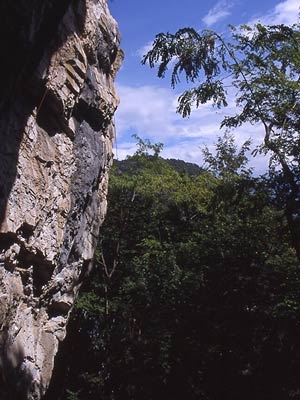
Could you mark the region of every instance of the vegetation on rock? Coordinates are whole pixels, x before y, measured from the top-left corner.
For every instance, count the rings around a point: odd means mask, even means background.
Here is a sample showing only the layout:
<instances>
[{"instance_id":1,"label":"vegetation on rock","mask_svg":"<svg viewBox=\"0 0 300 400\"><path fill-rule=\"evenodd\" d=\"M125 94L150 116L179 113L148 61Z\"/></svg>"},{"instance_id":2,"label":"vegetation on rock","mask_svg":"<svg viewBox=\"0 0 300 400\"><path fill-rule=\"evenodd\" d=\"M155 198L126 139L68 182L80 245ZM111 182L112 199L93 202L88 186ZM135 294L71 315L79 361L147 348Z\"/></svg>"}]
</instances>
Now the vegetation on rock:
<instances>
[{"instance_id":1,"label":"vegetation on rock","mask_svg":"<svg viewBox=\"0 0 300 400\"><path fill-rule=\"evenodd\" d=\"M207 169L196 175L179 173L156 153L140 152L113 169L110 182L108 215L103 228L96 258L96 266L80 297L73 315L64 349L61 355L67 365L64 369L64 382L60 382L56 398L121 400L174 399L236 399L257 400L294 398L300 389L298 376L300 364L299 326L300 300L298 288L300 277L299 265L282 205L277 199L276 185L270 176L254 177L247 165L246 151L248 142L239 150L230 134L218 140L214 157L206 148L204 152Z\"/></svg>"},{"instance_id":2,"label":"vegetation on rock","mask_svg":"<svg viewBox=\"0 0 300 400\"><path fill-rule=\"evenodd\" d=\"M267 26L232 28L230 40L212 31L197 32L189 27L172 34L159 34L143 62L158 67L158 76L163 78L171 67L171 86L177 86L182 73L191 86L180 96L178 111L188 117L193 107L210 101L217 107L227 106L229 85L236 89L237 115L225 117L222 126L237 127L246 122L263 124L264 138L258 151L270 153L270 169L267 175L256 177L248 166L249 141L239 149L229 132L217 140L215 154L204 148L205 168L192 173L182 162L168 162L160 157L161 145L138 139L138 149L135 155L116 165L111 173L108 215L102 230L95 262L96 266L77 303L64 347L64 381L54 380L56 399L150 400L159 399L252 400L297 399L300 392L300 293L300 218L299 75L300 71L299 44L299 26Z\"/></svg>"},{"instance_id":3,"label":"vegetation on rock","mask_svg":"<svg viewBox=\"0 0 300 400\"><path fill-rule=\"evenodd\" d=\"M219 108L227 106L230 97L234 93L237 113L233 116L226 116L220 125L230 128L238 127L247 122L253 124L259 123L263 126L264 138L258 151L270 154L270 165L274 172L278 166L284 182L285 212L298 258L300 261L300 129L299 120L300 106L300 59L299 55L300 23L290 26L283 25L265 26L258 24L252 27L246 25L236 28L232 26L229 39L213 31L205 30L200 33L191 28L181 29L174 34L162 33L157 35L152 48L143 58L143 63L149 63L150 67L158 67L158 77L165 77L169 66L171 70L171 84L174 88L180 81L181 73L185 76L187 83L192 85L179 98L178 112L185 117L190 115L193 107L209 102Z\"/></svg>"}]
</instances>

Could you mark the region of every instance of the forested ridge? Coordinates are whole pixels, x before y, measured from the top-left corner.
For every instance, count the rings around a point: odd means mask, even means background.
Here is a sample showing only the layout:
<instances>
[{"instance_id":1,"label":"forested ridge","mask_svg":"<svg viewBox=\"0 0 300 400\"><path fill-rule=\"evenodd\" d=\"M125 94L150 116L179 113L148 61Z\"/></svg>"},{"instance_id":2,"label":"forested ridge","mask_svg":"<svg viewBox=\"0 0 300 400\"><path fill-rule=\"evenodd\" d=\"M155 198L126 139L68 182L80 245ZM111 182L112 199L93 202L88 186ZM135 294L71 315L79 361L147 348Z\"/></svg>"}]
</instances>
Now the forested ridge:
<instances>
[{"instance_id":1,"label":"forested ridge","mask_svg":"<svg viewBox=\"0 0 300 400\"><path fill-rule=\"evenodd\" d=\"M226 135L218 139L214 156L205 148L206 168L191 174L176 168L159 156L160 147L140 140L136 154L121 163L115 163L110 179L108 214L100 237L94 269L78 300L60 356L61 366L56 369L51 395L58 399L105 399L109 400L186 399L251 399L262 400L300 398L300 323L299 264L289 231L281 198L283 187L281 174L273 175L253 176L247 156L250 143L246 142L241 148L237 147L232 136Z\"/></svg>"},{"instance_id":2,"label":"forested ridge","mask_svg":"<svg viewBox=\"0 0 300 400\"><path fill-rule=\"evenodd\" d=\"M300 89L299 25L257 26L230 27L230 36L207 30L199 32L191 28L181 29L174 34L162 32L156 36L152 48L143 59L143 63L155 68L159 78L170 76L171 87L176 88L183 76L188 87L179 98L178 111L184 117L189 116L196 107L208 103L222 109L231 101L236 102L236 115L224 117L221 126L231 129L249 123L256 126L262 143L254 149L250 140L239 146L229 131L217 140L214 151L203 148L204 164L202 168L174 160L164 160L160 155L163 146L137 136L137 152L125 161L115 163L110 178L107 218L100 235L94 269L80 296L72 316L67 340L63 346L49 398L80 400L172 400L271 400L300 399L300 145L299 133ZM249 157L261 153L269 157L269 169L259 177L249 166Z\"/></svg>"}]
</instances>

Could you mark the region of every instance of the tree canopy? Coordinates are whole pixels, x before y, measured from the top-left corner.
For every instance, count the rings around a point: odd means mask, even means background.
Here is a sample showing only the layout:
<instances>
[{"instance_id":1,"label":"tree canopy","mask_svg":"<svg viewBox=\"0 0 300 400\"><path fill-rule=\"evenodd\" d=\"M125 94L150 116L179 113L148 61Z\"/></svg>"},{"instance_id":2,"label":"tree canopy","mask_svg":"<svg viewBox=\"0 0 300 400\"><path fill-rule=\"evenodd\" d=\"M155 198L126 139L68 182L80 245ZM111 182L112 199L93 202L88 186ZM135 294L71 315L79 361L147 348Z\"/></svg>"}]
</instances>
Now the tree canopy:
<instances>
[{"instance_id":1,"label":"tree canopy","mask_svg":"<svg viewBox=\"0 0 300 400\"><path fill-rule=\"evenodd\" d=\"M137 153L119 166L115 164L110 180L108 214L100 236L94 271L83 289L74 311L66 341L61 352L61 373L57 366L58 381L55 392L49 392L49 398L76 400L136 400L173 399L244 400L290 399L299 389L298 371L300 366L299 325L300 306L299 289L300 271L282 208L274 199L273 182L265 177L254 177L247 165L245 153L248 143L240 148L235 144L232 136L227 135L216 142L216 156L205 149L206 169L195 175L189 175L175 169L157 154L153 154L146 141L140 141Z\"/></svg>"},{"instance_id":2,"label":"tree canopy","mask_svg":"<svg viewBox=\"0 0 300 400\"><path fill-rule=\"evenodd\" d=\"M262 124L264 138L258 151L270 152L270 171L263 176L254 176L248 162L249 140L239 148L230 132L217 139L215 153L204 147L204 169L183 166L182 162L168 162L160 157L161 143L153 144L136 136L138 147L135 155L114 166L111 174L108 198L108 213L99 238L94 269L80 296L73 312L68 334L61 350L48 398L60 400L183 400L277 400L299 398L300 342L300 271L299 110L299 26L266 26L232 28L229 38L207 30L200 33L190 28L182 29L177 32L157 35L152 48L143 61L153 67L158 66L158 77L165 77L171 68L171 84L174 88L184 75L189 87L179 98L178 112L189 117L194 106L210 101L217 107L226 107L232 88L236 90L237 114L223 118L222 126L237 127L246 122Z\"/></svg>"},{"instance_id":3,"label":"tree canopy","mask_svg":"<svg viewBox=\"0 0 300 400\"><path fill-rule=\"evenodd\" d=\"M178 112L185 117L190 115L194 106L210 102L217 107L227 107L229 96L235 96L237 114L224 117L221 125L230 128L237 127L246 122L253 124L261 123L264 131L263 140L258 150L270 154L270 166L275 172L278 165L285 181L286 213L298 256L300 260L300 124L299 120L300 108L300 57L299 52L300 34L299 23L292 26L281 25L265 26L258 24L252 27L244 25L237 28L231 26L229 38L210 30L199 32L191 28L180 29L175 34L161 33L156 36L152 48L144 57L142 62L158 69L158 77L164 77L171 67L171 84L173 88L179 83L182 74L190 87L179 96Z\"/></svg>"}]
</instances>

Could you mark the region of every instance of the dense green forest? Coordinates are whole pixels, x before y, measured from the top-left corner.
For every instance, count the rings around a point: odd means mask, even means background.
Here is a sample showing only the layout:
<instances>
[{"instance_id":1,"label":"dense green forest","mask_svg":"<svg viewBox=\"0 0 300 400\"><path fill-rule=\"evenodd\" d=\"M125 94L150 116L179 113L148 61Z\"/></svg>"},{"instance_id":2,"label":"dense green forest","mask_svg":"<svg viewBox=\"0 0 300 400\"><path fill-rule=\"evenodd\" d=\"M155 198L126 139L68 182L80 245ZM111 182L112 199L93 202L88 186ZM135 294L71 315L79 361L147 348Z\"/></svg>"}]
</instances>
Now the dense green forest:
<instances>
[{"instance_id":1,"label":"dense green forest","mask_svg":"<svg viewBox=\"0 0 300 400\"><path fill-rule=\"evenodd\" d=\"M232 136L226 135L216 142L216 155L204 148L205 169L187 164L162 159L159 155L161 147L140 140L136 154L125 161L115 163L110 179L108 214L101 233L94 269L83 289L73 314L49 395L56 399L104 400L196 399L241 400L294 399L300 397L300 269L285 215L282 196L284 190L281 173L256 177L248 166L248 142L238 149Z\"/></svg>"},{"instance_id":2,"label":"dense green forest","mask_svg":"<svg viewBox=\"0 0 300 400\"><path fill-rule=\"evenodd\" d=\"M208 103L215 107L224 109L224 116L221 126L231 130L247 123L257 127L256 137L262 143L253 151L269 155L270 171L280 169L284 182L285 212L292 237L293 245L300 261L300 90L300 54L299 50L300 36L300 22L291 26L281 25L266 26L259 24L252 26L244 25L237 27L229 26L229 32L222 34L209 30L197 31L192 28L179 29L174 35L168 32L156 35L152 48L143 58L142 62L156 69L159 78L170 77L171 86L175 88L180 84L181 78L185 79L187 87L179 97L177 111L184 117L190 116L194 109ZM235 104L235 115L226 115L225 109L229 103Z\"/></svg>"},{"instance_id":3,"label":"dense green forest","mask_svg":"<svg viewBox=\"0 0 300 400\"><path fill-rule=\"evenodd\" d=\"M197 32L189 27L172 34L159 34L143 62L157 69L158 77L164 77L170 72L172 86L177 87L182 74L190 86L179 98L178 111L184 116L190 115L194 107L210 102L217 107L227 106L229 86L236 90L237 115L223 118L222 126L237 128L244 123L261 124L264 134L261 145L253 151L250 141L238 148L231 133L218 138L213 154L206 147L203 151L204 164L202 168L177 160L165 160L160 157L162 146L136 137L138 146L135 155L122 162L116 162L110 176L107 217L101 231L94 268L78 299L57 364L49 398L75 400L242 400L300 399L300 138L299 134L300 88L299 25L266 27L259 25L252 27L231 28L230 41L212 31ZM269 156L269 169L264 176L256 176L247 164L251 154L260 152Z\"/></svg>"}]
</instances>

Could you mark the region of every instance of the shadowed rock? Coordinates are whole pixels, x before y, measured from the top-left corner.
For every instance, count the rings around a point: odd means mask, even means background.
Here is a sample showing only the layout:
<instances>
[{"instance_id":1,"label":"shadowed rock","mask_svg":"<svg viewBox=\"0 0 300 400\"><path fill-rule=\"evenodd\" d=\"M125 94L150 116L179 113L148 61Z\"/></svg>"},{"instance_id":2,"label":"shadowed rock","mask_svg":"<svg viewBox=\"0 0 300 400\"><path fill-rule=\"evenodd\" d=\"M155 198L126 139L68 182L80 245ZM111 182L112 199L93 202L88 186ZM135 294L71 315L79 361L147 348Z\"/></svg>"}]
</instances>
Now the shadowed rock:
<instances>
[{"instance_id":1,"label":"shadowed rock","mask_svg":"<svg viewBox=\"0 0 300 400\"><path fill-rule=\"evenodd\" d=\"M114 79L122 59L122 53L119 48L120 37L116 23L110 14L105 0L45 0L41 2L22 0L15 2L3 0L0 6L1 15L6 17L0 29L1 48L6 57L2 66L0 104L0 341L0 399L40 399L48 388L59 342L64 339L69 314L83 279L90 269L100 227L105 215L108 171L111 164L114 129L112 118L118 104L118 99L114 86Z\"/></svg>"}]
</instances>

